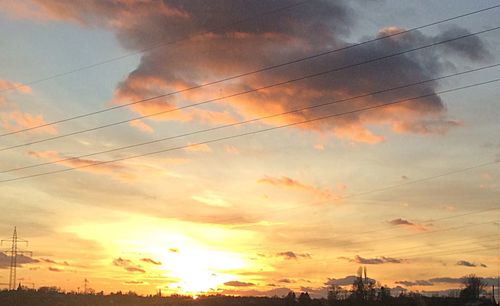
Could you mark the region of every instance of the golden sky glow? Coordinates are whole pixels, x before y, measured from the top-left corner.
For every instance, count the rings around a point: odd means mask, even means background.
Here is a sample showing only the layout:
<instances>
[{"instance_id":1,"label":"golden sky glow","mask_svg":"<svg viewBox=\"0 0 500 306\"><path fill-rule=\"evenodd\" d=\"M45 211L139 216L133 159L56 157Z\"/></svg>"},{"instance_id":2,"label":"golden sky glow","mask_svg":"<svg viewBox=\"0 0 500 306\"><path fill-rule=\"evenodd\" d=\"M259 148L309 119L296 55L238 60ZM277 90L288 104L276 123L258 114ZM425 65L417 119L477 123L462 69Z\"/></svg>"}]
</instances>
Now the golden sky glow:
<instances>
[{"instance_id":1,"label":"golden sky glow","mask_svg":"<svg viewBox=\"0 0 500 306\"><path fill-rule=\"evenodd\" d=\"M0 94L0 233L7 239L15 226L35 255L19 263L19 281L44 286L57 286L69 291L82 290L85 278L95 291L135 291L145 295L157 292L189 294L282 295L291 290L311 292L312 296L324 296L328 284L348 285L359 266L367 266L369 276L392 288L433 292L457 287L463 275L474 273L489 279L495 277L500 261L498 256L500 155L498 83L493 83L441 94L433 93L498 78L500 66L493 66L499 59L500 34L498 30L362 65L356 63L497 26L499 10L492 10L446 23L258 73L249 72L394 33L492 5L493 1L384 1L366 4L362 1L312 1L218 31L220 25L244 19L251 12L273 11L294 1L249 1L219 0L202 6L199 2L157 1L84 1L24 0L0 2ZM8 282L8 257L0 252L0 284ZM116 109L55 124L51 122L112 107ZM379 104L404 99L410 101L378 108ZM480 67L484 68L452 77L441 77ZM240 74L245 75L222 83L216 81ZM173 42L150 49L157 42ZM21 133L7 133L44 125ZM367 111L351 111L378 106Z\"/></svg>"}]
</instances>

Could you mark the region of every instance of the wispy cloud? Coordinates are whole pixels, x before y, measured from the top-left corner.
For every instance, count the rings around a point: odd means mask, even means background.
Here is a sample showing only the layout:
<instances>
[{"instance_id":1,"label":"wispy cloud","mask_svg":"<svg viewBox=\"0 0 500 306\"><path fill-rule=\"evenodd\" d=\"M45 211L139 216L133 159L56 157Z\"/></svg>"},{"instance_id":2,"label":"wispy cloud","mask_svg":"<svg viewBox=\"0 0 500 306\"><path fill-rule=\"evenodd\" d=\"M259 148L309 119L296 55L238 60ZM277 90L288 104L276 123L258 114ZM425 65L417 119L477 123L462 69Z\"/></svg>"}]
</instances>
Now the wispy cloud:
<instances>
[{"instance_id":1,"label":"wispy cloud","mask_svg":"<svg viewBox=\"0 0 500 306\"><path fill-rule=\"evenodd\" d=\"M221 194L211 191L206 191L199 195L195 195L191 197L192 199L196 201L210 206L219 207L231 207L232 205L231 203L224 198Z\"/></svg>"},{"instance_id":2,"label":"wispy cloud","mask_svg":"<svg viewBox=\"0 0 500 306\"><path fill-rule=\"evenodd\" d=\"M197 144L189 143L185 150L191 152L201 152L208 153L212 152L212 150L210 146L206 144Z\"/></svg>"},{"instance_id":3,"label":"wispy cloud","mask_svg":"<svg viewBox=\"0 0 500 306\"><path fill-rule=\"evenodd\" d=\"M259 183L268 184L279 187L290 188L302 190L315 196L327 200L340 200L340 196L336 193L329 189L324 189L309 185L300 181L286 176L278 177L265 176L265 177L258 180Z\"/></svg>"},{"instance_id":4,"label":"wispy cloud","mask_svg":"<svg viewBox=\"0 0 500 306\"><path fill-rule=\"evenodd\" d=\"M119 257L113 260L112 263L114 266L121 267L127 271L130 272L135 272L144 273L146 272L143 268L139 266L134 264L131 260Z\"/></svg>"},{"instance_id":5,"label":"wispy cloud","mask_svg":"<svg viewBox=\"0 0 500 306\"><path fill-rule=\"evenodd\" d=\"M153 133L154 131L154 129L149 125L143 121L141 120L133 120L135 121L130 121L129 125L138 129L143 132L149 133Z\"/></svg>"},{"instance_id":6,"label":"wispy cloud","mask_svg":"<svg viewBox=\"0 0 500 306\"><path fill-rule=\"evenodd\" d=\"M360 264L366 264L370 265L385 264L392 263L397 264L405 262L403 261L405 260L391 257L387 257L381 256L383 257L365 258L358 255L357 255L353 257L355 258L341 257L339 258L342 259L352 262Z\"/></svg>"},{"instance_id":7,"label":"wispy cloud","mask_svg":"<svg viewBox=\"0 0 500 306\"><path fill-rule=\"evenodd\" d=\"M396 281L395 284L399 284L407 287L418 286L431 286L435 285L431 282L427 280L418 280L414 281Z\"/></svg>"},{"instance_id":8,"label":"wispy cloud","mask_svg":"<svg viewBox=\"0 0 500 306\"><path fill-rule=\"evenodd\" d=\"M153 260L155 259L147 258L141 258L140 261L151 264L156 265L160 265L163 264L159 261Z\"/></svg>"},{"instance_id":9,"label":"wispy cloud","mask_svg":"<svg viewBox=\"0 0 500 306\"><path fill-rule=\"evenodd\" d=\"M282 283L286 283L288 284L295 283L295 281L287 278L283 278L285 279L280 279L276 282Z\"/></svg>"},{"instance_id":10,"label":"wispy cloud","mask_svg":"<svg viewBox=\"0 0 500 306\"><path fill-rule=\"evenodd\" d=\"M406 219L399 218L388 221L387 221L390 225L395 226L401 226L413 229L419 231L425 231L427 230L426 226L408 220Z\"/></svg>"},{"instance_id":11,"label":"wispy cloud","mask_svg":"<svg viewBox=\"0 0 500 306\"><path fill-rule=\"evenodd\" d=\"M276 254L276 256L281 257L288 260L292 260L290 259L296 260L300 258L308 259L311 258L311 254L307 253L298 253L291 251L287 251L283 252L280 252Z\"/></svg>"},{"instance_id":12,"label":"wispy cloud","mask_svg":"<svg viewBox=\"0 0 500 306\"><path fill-rule=\"evenodd\" d=\"M253 283L237 281L229 281L224 283L225 286L236 287L246 287L255 286L255 284Z\"/></svg>"},{"instance_id":13,"label":"wispy cloud","mask_svg":"<svg viewBox=\"0 0 500 306\"><path fill-rule=\"evenodd\" d=\"M48 267L48 270L52 272L62 272L65 271L59 268L55 267L50 266L52 267Z\"/></svg>"},{"instance_id":14,"label":"wispy cloud","mask_svg":"<svg viewBox=\"0 0 500 306\"><path fill-rule=\"evenodd\" d=\"M0 126L7 131L16 131L22 129L29 128L45 124L47 123L42 115L34 115L27 113L15 110L16 111L0 112ZM58 130L53 126L45 126L45 127L32 130L31 132L35 133L39 133L56 134Z\"/></svg>"},{"instance_id":15,"label":"wispy cloud","mask_svg":"<svg viewBox=\"0 0 500 306\"><path fill-rule=\"evenodd\" d=\"M69 263L66 261L59 262L51 259L45 258L39 258L39 261L42 262L52 264L60 265L65 266L69 266Z\"/></svg>"},{"instance_id":16,"label":"wispy cloud","mask_svg":"<svg viewBox=\"0 0 500 306\"><path fill-rule=\"evenodd\" d=\"M461 261L457 261L456 265L460 266L471 267L481 267L485 268L488 266L482 263L475 263L463 260L459 260Z\"/></svg>"},{"instance_id":17,"label":"wispy cloud","mask_svg":"<svg viewBox=\"0 0 500 306\"><path fill-rule=\"evenodd\" d=\"M37 158L46 160L60 164L68 167L78 169L76 170L87 172L99 174L104 174L115 177L123 179L130 179L132 178L130 174L126 172L127 168L125 166L115 163L110 163L98 164L101 162L99 160L95 160L79 158L68 157L64 156L59 153L55 151L29 151L29 155Z\"/></svg>"},{"instance_id":18,"label":"wispy cloud","mask_svg":"<svg viewBox=\"0 0 500 306\"><path fill-rule=\"evenodd\" d=\"M8 80L0 79L0 90L5 90L9 88L15 89L15 91L16 91L23 94L30 94L32 93L32 89L31 87L27 85L23 85L22 83L14 82Z\"/></svg>"}]
</instances>

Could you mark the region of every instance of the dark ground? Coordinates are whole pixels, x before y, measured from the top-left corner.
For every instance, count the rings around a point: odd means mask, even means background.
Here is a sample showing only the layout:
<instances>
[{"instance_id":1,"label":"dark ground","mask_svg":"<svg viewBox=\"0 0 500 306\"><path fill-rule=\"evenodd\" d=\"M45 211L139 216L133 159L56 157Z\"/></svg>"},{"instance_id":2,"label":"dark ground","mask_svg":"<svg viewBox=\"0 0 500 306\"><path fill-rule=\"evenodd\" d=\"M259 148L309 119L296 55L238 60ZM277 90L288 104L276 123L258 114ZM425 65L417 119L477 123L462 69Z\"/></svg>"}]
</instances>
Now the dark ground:
<instances>
[{"instance_id":1,"label":"dark ground","mask_svg":"<svg viewBox=\"0 0 500 306\"><path fill-rule=\"evenodd\" d=\"M476 305L491 306L496 305L487 299L474 303L468 303L458 298L440 297L407 296L395 298L391 297L383 301L362 302L353 300L331 301L330 302L325 299L313 299L301 303L284 298L252 297L212 296L201 297L195 300L188 297L177 296L175 297L143 297L132 294L88 295L71 293L51 292L41 292L33 290L23 290L19 291L0 291L0 306L112 306L152 306L161 305L184 306L239 306L243 305L256 306L347 306L363 305L372 306L378 305L383 306L407 306L457 306Z\"/></svg>"}]
</instances>

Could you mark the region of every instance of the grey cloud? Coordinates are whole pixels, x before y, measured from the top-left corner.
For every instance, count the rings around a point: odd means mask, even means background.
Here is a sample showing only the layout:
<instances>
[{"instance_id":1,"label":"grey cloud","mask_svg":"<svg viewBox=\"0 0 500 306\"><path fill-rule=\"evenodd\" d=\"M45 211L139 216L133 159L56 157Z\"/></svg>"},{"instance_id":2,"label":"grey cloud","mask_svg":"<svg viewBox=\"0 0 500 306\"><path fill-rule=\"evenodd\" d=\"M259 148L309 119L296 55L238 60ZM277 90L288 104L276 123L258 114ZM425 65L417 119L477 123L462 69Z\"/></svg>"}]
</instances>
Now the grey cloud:
<instances>
[{"instance_id":1,"label":"grey cloud","mask_svg":"<svg viewBox=\"0 0 500 306\"><path fill-rule=\"evenodd\" d=\"M425 280L418 280L414 281L397 281L394 283L399 284L407 287L416 286L433 286L433 283L429 281Z\"/></svg>"},{"instance_id":2,"label":"grey cloud","mask_svg":"<svg viewBox=\"0 0 500 306\"><path fill-rule=\"evenodd\" d=\"M468 58L471 60L478 61L491 58L492 56L488 51L484 41L477 36L471 36L464 39L452 41L452 42L442 45L446 50L450 50ZM440 41L441 40L451 39L455 37L462 36L469 34L470 32L465 29L459 27L455 25L450 27L441 34L436 36L436 40Z\"/></svg>"},{"instance_id":3,"label":"grey cloud","mask_svg":"<svg viewBox=\"0 0 500 306\"><path fill-rule=\"evenodd\" d=\"M394 225L407 225L411 226L415 225L415 224L405 219L400 218L396 218L398 219L395 219L388 221L389 224Z\"/></svg>"},{"instance_id":4,"label":"grey cloud","mask_svg":"<svg viewBox=\"0 0 500 306\"><path fill-rule=\"evenodd\" d=\"M280 252L275 255L282 257L286 259L290 259L307 258L311 258L311 255L308 253L298 253L291 251L288 251L284 252Z\"/></svg>"},{"instance_id":5,"label":"grey cloud","mask_svg":"<svg viewBox=\"0 0 500 306\"><path fill-rule=\"evenodd\" d=\"M241 288L235 289L225 289L220 291L221 294L228 295L249 296L284 296L290 292L291 291L293 291L289 288L282 287L280 288L274 288L270 290L242 290Z\"/></svg>"},{"instance_id":6,"label":"grey cloud","mask_svg":"<svg viewBox=\"0 0 500 306\"><path fill-rule=\"evenodd\" d=\"M280 283L292 283L296 282L290 279L284 278L286 279L281 279L277 281Z\"/></svg>"},{"instance_id":7,"label":"grey cloud","mask_svg":"<svg viewBox=\"0 0 500 306\"><path fill-rule=\"evenodd\" d=\"M17 261L18 266L23 266L21 265L28 264L37 263L40 261L24 255L17 255L16 261ZM4 269L10 267L10 263L12 257L2 252L0 252L0 269Z\"/></svg>"},{"instance_id":8,"label":"grey cloud","mask_svg":"<svg viewBox=\"0 0 500 306\"><path fill-rule=\"evenodd\" d=\"M457 262L456 265L468 267L481 267L485 268L488 266L482 263L475 263L463 260L461 260Z\"/></svg>"},{"instance_id":9,"label":"grey cloud","mask_svg":"<svg viewBox=\"0 0 500 306\"><path fill-rule=\"evenodd\" d=\"M325 284L327 286L335 285L338 286L344 286L351 285L355 282L354 281L359 277L352 275L337 279L333 278L329 278ZM375 281L374 279L368 278L371 281Z\"/></svg>"},{"instance_id":10,"label":"grey cloud","mask_svg":"<svg viewBox=\"0 0 500 306\"><path fill-rule=\"evenodd\" d=\"M429 279L430 282L437 283L460 284L461 284L465 281L463 277L458 278L452 277L439 277L437 278L433 278ZM496 285L498 281L496 277L481 277L482 281L485 282L488 286L495 285Z\"/></svg>"},{"instance_id":11,"label":"grey cloud","mask_svg":"<svg viewBox=\"0 0 500 306\"><path fill-rule=\"evenodd\" d=\"M386 257L382 256L382 257L369 258L365 258L358 255L356 255L353 259L344 257L340 258L352 262L354 262L360 264L366 264L373 265L377 264L396 263L402 263L405 261L402 259L394 258L390 257Z\"/></svg>"},{"instance_id":12,"label":"grey cloud","mask_svg":"<svg viewBox=\"0 0 500 306\"><path fill-rule=\"evenodd\" d=\"M463 282L463 278L444 277L436 277L438 278L433 278L429 279L430 282L435 283L443 283L456 284L460 284Z\"/></svg>"},{"instance_id":13,"label":"grey cloud","mask_svg":"<svg viewBox=\"0 0 500 306\"><path fill-rule=\"evenodd\" d=\"M255 286L255 284L253 283L237 281L229 281L224 283L225 286L236 287L244 287Z\"/></svg>"}]
</instances>

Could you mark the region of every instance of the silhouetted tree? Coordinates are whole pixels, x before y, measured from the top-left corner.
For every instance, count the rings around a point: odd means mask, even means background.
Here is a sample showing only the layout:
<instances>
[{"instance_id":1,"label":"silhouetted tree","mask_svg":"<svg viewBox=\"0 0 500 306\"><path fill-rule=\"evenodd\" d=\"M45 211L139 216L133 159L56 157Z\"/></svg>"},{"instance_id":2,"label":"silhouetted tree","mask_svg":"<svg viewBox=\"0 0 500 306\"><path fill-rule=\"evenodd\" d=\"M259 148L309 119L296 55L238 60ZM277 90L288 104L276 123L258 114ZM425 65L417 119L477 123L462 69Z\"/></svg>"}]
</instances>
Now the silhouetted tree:
<instances>
[{"instance_id":1,"label":"silhouetted tree","mask_svg":"<svg viewBox=\"0 0 500 306\"><path fill-rule=\"evenodd\" d=\"M480 277L478 277L474 274L471 274L464 277L463 283L466 287L464 289L460 291L460 298L461 298L467 301L474 301L479 299L481 293L483 292L486 285Z\"/></svg>"},{"instance_id":2,"label":"silhouetted tree","mask_svg":"<svg viewBox=\"0 0 500 306\"><path fill-rule=\"evenodd\" d=\"M306 292L302 292L299 296L298 300L299 304L299 305L304 306L309 306L311 303L311 299L308 293Z\"/></svg>"},{"instance_id":3,"label":"silhouetted tree","mask_svg":"<svg viewBox=\"0 0 500 306\"><path fill-rule=\"evenodd\" d=\"M361 266L358 270L357 276L353 283L352 288L352 293L350 297L351 298L359 302L365 300L366 298L366 293L364 284L363 279L363 270Z\"/></svg>"},{"instance_id":4,"label":"silhouetted tree","mask_svg":"<svg viewBox=\"0 0 500 306\"><path fill-rule=\"evenodd\" d=\"M357 274L358 274L357 278L353 281L352 292L350 298L353 299L359 303L363 301L374 301L376 298L376 293L375 282L367 277L366 267L360 267Z\"/></svg>"},{"instance_id":5,"label":"silhouetted tree","mask_svg":"<svg viewBox=\"0 0 500 306\"><path fill-rule=\"evenodd\" d=\"M387 301L391 296L390 297L390 292L389 288L382 286L381 285L380 290L378 296L378 300L382 301L383 302Z\"/></svg>"},{"instance_id":6,"label":"silhouetted tree","mask_svg":"<svg viewBox=\"0 0 500 306\"><path fill-rule=\"evenodd\" d=\"M285 297L286 304L289 305L294 305L296 302L296 296L294 292L292 291L290 291Z\"/></svg>"},{"instance_id":7,"label":"silhouetted tree","mask_svg":"<svg viewBox=\"0 0 500 306\"><path fill-rule=\"evenodd\" d=\"M331 306L335 305L336 301L338 301L340 297L340 291L341 293L340 287L335 285L336 284L332 284L329 288L327 297L328 305Z\"/></svg>"}]
</instances>

